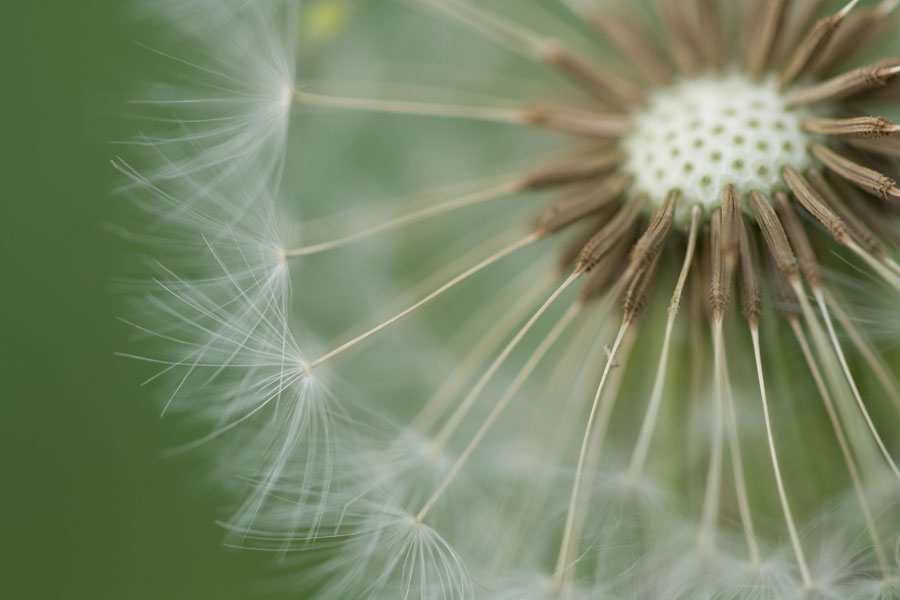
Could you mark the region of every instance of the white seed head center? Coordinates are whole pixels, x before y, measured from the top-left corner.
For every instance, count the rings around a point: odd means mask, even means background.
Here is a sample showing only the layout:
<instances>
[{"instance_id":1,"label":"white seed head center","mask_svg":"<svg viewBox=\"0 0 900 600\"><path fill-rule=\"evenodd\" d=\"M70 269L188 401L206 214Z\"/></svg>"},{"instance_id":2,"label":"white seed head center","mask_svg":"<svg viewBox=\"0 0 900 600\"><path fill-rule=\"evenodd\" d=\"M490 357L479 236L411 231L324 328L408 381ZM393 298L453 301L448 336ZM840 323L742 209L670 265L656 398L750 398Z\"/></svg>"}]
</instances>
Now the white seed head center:
<instances>
[{"instance_id":1,"label":"white seed head center","mask_svg":"<svg viewBox=\"0 0 900 600\"><path fill-rule=\"evenodd\" d=\"M784 165L801 171L813 164L807 148L811 139L801 125L811 114L803 109L788 108L774 78L756 82L743 74L733 73L728 75L704 76L687 79L651 94L646 105L633 115L634 129L622 142L627 158L624 168L634 176L634 190L649 194L649 208L654 209L661 205L669 191L677 189L683 194L676 218L683 223L689 214L688 206L698 203L708 212L719 205L726 185L734 184L742 197L754 188L767 194L782 186L780 172Z\"/></svg>"}]
</instances>

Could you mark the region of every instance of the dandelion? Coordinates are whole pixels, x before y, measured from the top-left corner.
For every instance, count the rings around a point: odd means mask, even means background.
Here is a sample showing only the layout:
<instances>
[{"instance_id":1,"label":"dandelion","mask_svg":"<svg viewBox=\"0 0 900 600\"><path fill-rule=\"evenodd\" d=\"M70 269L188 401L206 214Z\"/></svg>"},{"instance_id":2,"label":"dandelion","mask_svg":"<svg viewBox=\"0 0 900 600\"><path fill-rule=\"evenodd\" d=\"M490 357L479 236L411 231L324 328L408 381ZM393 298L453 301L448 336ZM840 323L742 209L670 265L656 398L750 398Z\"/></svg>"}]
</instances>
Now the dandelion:
<instances>
[{"instance_id":1,"label":"dandelion","mask_svg":"<svg viewBox=\"0 0 900 600\"><path fill-rule=\"evenodd\" d=\"M238 508L226 524L229 544L270 549L281 555L286 587L325 598L891 598L898 592L900 530L895 507L900 476L895 447L900 394L895 365L876 337L899 293L897 125L885 117L899 99L900 59L884 57L884 45L895 31L896 0L875 2L658 0L655 9L612 7L588 0L522 3L507 11L461 0L411 0L360 9L430 23L451 41L496 47L489 80L501 77L506 64L529 65L534 90L506 102L480 93L386 84L371 94L337 92L341 85L307 78L305 31L320 57L351 16L352 3L208 1L181 6L191 13L198 60L179 59L203 93L150 102L170 132L137 140L148 168L116 161L131 181L124 187L154 219L134 237L169 247L135 327L155 344L143 358L163 366L153 379L170 381L165 407L198 415L212 429L187 447L208 447L233 485ZM291 180L292 162L315 142L292 135L292 127L325 122L340 136L335 114L362 132L371 123L459 122L466 152L478 153L491 132L512 127L542 155L533 164L387 202L360 201L356 209L310 218L318 183ZM422 274L398 302L383 301L397 263ZM431 136L428 149L396 148L409 159L445 141ZM354 145L331 140L346 154Z\"/></svg>"}]
</instances>

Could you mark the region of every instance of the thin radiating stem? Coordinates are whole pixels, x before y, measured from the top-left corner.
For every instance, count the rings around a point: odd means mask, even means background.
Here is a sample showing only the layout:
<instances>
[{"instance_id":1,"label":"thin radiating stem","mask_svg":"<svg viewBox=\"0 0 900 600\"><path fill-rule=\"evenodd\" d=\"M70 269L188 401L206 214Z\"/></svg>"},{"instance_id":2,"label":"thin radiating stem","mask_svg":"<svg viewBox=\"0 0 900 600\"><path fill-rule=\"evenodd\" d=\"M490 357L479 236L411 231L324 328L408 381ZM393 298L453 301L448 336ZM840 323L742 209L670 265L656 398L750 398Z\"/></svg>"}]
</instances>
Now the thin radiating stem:
<instances>
[{"instance_id":1,"label":"thin radiating stem","mask_svg":"<svg viewBox=\"0 0 900 600\"><path fill-rule=\"evenodd\" d=\"M548 417L556 419L564 430L575 429L581 421L581 412L578 403L571 399L582 397L587 391L587 370L583 366L598 361L604 350L600 342L604 335L605 318L599 325L592 327L580 327L576 338L557 359L553 370L542 389L543 393L566 399L562 405L546 405L543 412L536 412L528 434L534 444L527 444L529 437L523 438L523 446L532 447L535 443L542 448L541 457L550 462L553 457L562 460L568 440L560 436L546 436L546 425ZM516 512L516 517L509 521L502 546L513 552L522 548L522 541L528 533L528 523L539 515L541 508L554 491L552 483L556 476L554 469L541 469L537 475L538 479L531 478L525 485L528 492L515 495L524 501ZM613 301L607 297L593 312L599 315L607 315ZM501 566L514 557L507 553L499 553L494 570L499 572ZM579 374L572 378L572 372ZM563 393L568 388L569 394Z\"/></svg>"},{"instance_id":2,"label":"thin radiating stem","mask_svg":"<svg viewBox=\"0 0 900 600\"><path fill-rule=\"evenodd\" d=\"M432 206L408 213L398 218L352 234L328 241L288 250L283 253L284 258L293 258L315 254L338 248L411 225L463 208L506 197L521 191L521 181L511 181L486 189L467 194Z\"/></svg>"},{"instance_id":3,"label":"thin radiating stem","mask_svg":"<svg viewBox=\"0 0 900 600\"><path fill-rule=\"evenodd\" d=\"M457 0L411 0L430 7L451 17L509 49L533 57L540 57L546 43L544 39L536 34L507 20L475 8Z\"/></svg>"},{"instance_id":4,"label":"thin radiating stem","mask_svg":"<svg viewBox=\"0 0 900 600\"><path fill-rule=\"evenodd\" d=\"M510 124L525 124L524 111L519 109L448 104L411 101L326 95L306 92L297 90L293 92L293 100L299 104L347 110L416 116L468 119Z\"/></svg>"},{"instance_id":5,"label":"thin radiating stem","mask_svg":"<svg viewBox=\"0 0 900 600\"><path fill-rule=\"evenodd\" d=\"M295 91L293 95L296 103L336 109L408 116L460 119L522 126L578 136L616 138L631 131L632 125L629 119L623 115L575 109L571 107L544 107L510 108L435 103L403 100L334 96Z\"/></svg>"},{"instance_id":6,"label":"thin radiating stem","mask_svg":"<svg viewBox=\"0 0 900 600\"><path fill-rule=\"evenodd\" d=\"M521 328L514 337L504 348L462 401L435 437L432 443L433 451L440 451L444 447L470 410L489 382L525 336L539 319L564 291L582 275L582 271L576 269L554 292Z\"/></svg>"},{"instance_id":7,"label":"thin radiating stem","mask_svg":"<svg viewBox=\"0 0 900 600\"><path fill-rule=\"evenodd\" d=\"M727 418L727 425L732 461L732 467L739 510L751 561L754 566L759 566L761 562L758 546L756 539L745 481L742 456L738 432L736 414L733 395L730 384L726 378L725 410Z\"/></svg>"},{"instance_id":8,"label":"thin radiating stem","mask_svg":"<svg viewBox=\"0 0 900 600\"><path fill-rule=\"evenodd\" d=\"M842 348L833 325L828 307L821 289L815 289L813 293L822 314L831 343L838 358L841 368L850 387L857 404L865 420L871 434L892 471L900 480L900 470L893 459L882 438L878 432L859 391L852 373L847 362Z\"/></svg>"},{"instance_id":9,"label":"thin radiating stem","mask_svg":"<svg viewBox=\"0 0 900 600\"><path fill-rule=\"evenodd\" d=\"M498 296L497 309L503 308L500 316L492 320L489 327L482 323L485 319L472 320L472 324L476 325L474 337L478 339L477 344L468 351L463 359L413 419L410 424L411 429L424 433L428 432L434 425L479 366L485 363L492 354L499 349L504 340L511 334L517 324L524 319L531 308L543 297L548 286L546 281L521 293L516 293L516 299L512 302L510 293ZM532 275L524 271L523 277L531 279Z\"/></svg>"},{"instance_id":10,"label":"thin radiating stem","mask_svg":"<svg viewBox=\"0 0 900 600\"><path fill-rule=\"evenodd\" d=\"M778 460L772 429L760 350L758 326L750 327L760 394L765 422L769 450L780 501L791 542L797 560L804 586L807 591L814 589L814 585L809 568L789 504Z\"/></svg>"},{"instance_id":11,"label":"thin radiating stem","mask_svg":"<svg viewBox=\"0 0 900 600\"><path fill-rule=\"evenodd\" d=\"M688 316L690 359L690 367L688 396L691 414L698 414L701 410L701 399L707 397L703 390L707 363L706 342L706 337L703 333L705 320L703 315L702 276L701 269L692 270L693 276L690 281L691 287L691 301ZM689 470L687 476L688 486L692 492L692 498L696 497L697 491L702 489L702 475L696 466L701 464L702 453L697 432L691 426L691 435L687 435L687 450ZM691 424L697 422L691 419Z\"/></svg>"},{"instance_id":12,"label":"thin radiating stem","mask_svg":"<svg viewBox=\"0 0 900 600\"><path fill-rule=\"evenodd\" d=\"M496 225L489 222L485 228L481 228L470 236L466 236L440 252L434 259L429 259L427 264L423 262L427 275L367 316L363 322L358 323L353 327L348 327L347 331L365 330L370 322L376 323L393 315L407 307L410 299L424 296L460 272L466 270L470 265L480 261L496 243L494 236ZM341 338L330 340L326 347L337 346L343 339L344 333Z\"/></svg>"},{"instance_id":13,"label":"thin radiating stem","mask_svg":"<svg viewBox=\"0 0 900 600\"><path fill-rule=\"evenodd\" d=\"M489 39L549 67L566 77L569 81L603 102L626 109L642 98L643 92L629 80L601 69L564 46L556 39L543 36L495 15L458 0L415 0L433 8L480 32Z\"/></svg>"},{"instance_id":14,"label":"thin radiating stem","mask_svg":"<svg viewBox=\"0 0 900 600\"><path fill-rule=\"evenodd\" d=\"M813 345L823 365L823 372L833 390L840 392L842 398L853 395L848 384L826 331L818 320L807 297L803 293L802 284L793 281L792 285L795 295L799 300L800 309L809 330ZM849 412L852 405L843 401L837 406L843 413L843 417L848 424L848 434L857 452L861 454L872 451L866 442L871 442L871 434L867 428L850 427L853 418L858 416L858 412ZM866 437L861 436L864 431Z\"/></svg>"},{"instance_id":15,"label":"thin radiating stem","mask_svg":"<svg viewBox=\"0 0 900 600\"><path fill-rule=\"evenodd\" d=\"M896 410L900 413L900 386L889 370L887 366L844 309L842 305L834 295L826 290L826 298L842 327L860 353L865 359L894 404Z\"/></svg>"},{"instance_id":16,"label":"thin radiating stem","mask_svg":"<svg viewBox=\"0 0 900 600\"><path fill-rule=\"evenodd\" d=\"M394 316L373 328L325 354L319 358L304 364L304 369L308 372L388 327L426 304L451 288L475 274L518 250L531 244L538 240L540 236L536 234L531 234L511 244L485 259L438 288L416 303Z\"/></svg>"},{"instance_id":17,"label":"thin radiating stem","mask_svg":"<svg viewBox=\"0 0 900 600\"><path fill-rule=\"evenodd\" d=\"M301 238L317 235L326 240L350 235L346 232L348 221L364 223L391 220L392 216L385 219L385 214L400 215L432 207L435 201L443 202L469 195L521 179L523 161L512 161L501 165L505 169L516 169L504 173L441 184L424 189L417 190L392 198L378 198L347 210L342 210L310 218L305 218L291 226L291 235Z\"/></svg>"},{"instance_id":18,"label":"thin radiating stem","mask_svg":"<svg viewBox=\"0 0 900 600\"><path fill-rule=\"evenodd\" d=\"M572 305L541 343L520 371L504 395L495 406L442 482L414 518L418 522L422 522L436 502L459 473L472 453L478 446L521 387L537 366L546 353L568 326L577 314L579 309L579 305ZM560 292L551 296L543 308L548 307L568 285L576 279L574 275L560 288ZM539 317L542 311L538 311L535 317Z\"/></svg>"},{"instance_id":19,"label":"thin radiating stem","mask_svg":"<svg viewBox=\"0 0 900 600\"><path fill-rule=\"evenodd\" d=\"M864 493L861 479L830 394L825 384L820 370L814 358L805 335L797 319L792 317L789 321L824 404L833 428L859 502L882 574L886 575L889 571L887 559L875 526L874 519Z\"/></svg>"},{"instance_id":20,"label":"thin radiating stem","mask_svg":"<svg viewBox=\"0 0 900 600\"><path fill-rule=\"evenodd\" d=\"M701 210L700 206L693 206L691 224L688 236L688 245L679 277L670 302L661 352L650 400L642 424L637 442L628 469L628 476L630 480L635 481L640 477L647 459L652 438L661 404L664 388L672 335L681 300L688 275L690 271L695 251Z\"/></svg>"},{"instance_id":21,"label":"thin radiating stem","mask_svg":"<svg viewBox=\"0 0 900 600\"><path fill-rule=\"evenodd\" d=\"M853 240L847 241L847 246L865 262L887 283L900 292L900 278L891 265L891 263L879 260Z\"/></svg>"},{"instance_id":22,"label":"thin radiating stem","mask_svg":"<svg viewBox=\"0 0 900 600\"><path fill-rule=\"evenodd\" d=\"M723 335L723 324L721 318L715 318L712 324L714 355L714 401L712 413L713 433L710 443L711 453L707 473L703 504L701 514L700 530L698 534L698 551L703 559L711 558L715 548L715 529L719 514L723 445L722 419L726 381Z\"/></svg>"},{"instance_id":23,"label":"thin radiating stem","mask_svg":"<svg viewBox=\"0 0 900 600\"><path fill-rule=\"evenodd\" d=\"M570 547L584 467L594 423L597 416L601 397L611 369L615 362L615 357L631 323L626 320L622 324L607 358L606 364L594 397L586 426L584 432L579 453L561 545L553 578L557 585L562 584L562 579L568 567Z\"/></svg>"},{"instance_id":24,"label":"thin radiating stem","mask_svg":"<svg viewBox=\"0 0 900 600\"><path fill-rule=\"evenodd\" d=\"M588 490L593 488L594 483L602 454L602 450L609 427L611 414L624 376L623 370L619 369L615 375L610 378L600 406L585 465L583 481L581 487ZM584 497L576 508L576 513L568 552L568 556L574 557L578 555L582 536L589 513L589 495ZM627 332L617 355L624 364L628 362L637 332L633 327ZM575 578L574 570L568 568L562 581L564 586L570 584Z\"/></svg>"}]
</instances>

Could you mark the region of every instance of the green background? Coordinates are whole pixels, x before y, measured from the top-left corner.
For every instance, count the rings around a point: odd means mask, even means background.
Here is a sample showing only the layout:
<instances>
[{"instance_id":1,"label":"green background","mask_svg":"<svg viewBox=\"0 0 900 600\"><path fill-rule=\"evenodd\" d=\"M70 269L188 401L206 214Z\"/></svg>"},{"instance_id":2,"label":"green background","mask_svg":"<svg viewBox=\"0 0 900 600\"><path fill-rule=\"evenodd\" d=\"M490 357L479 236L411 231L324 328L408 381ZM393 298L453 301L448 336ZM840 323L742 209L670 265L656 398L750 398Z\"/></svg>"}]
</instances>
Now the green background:
<instances>
[{"instance_id":1,"label":"green background","mask_svg":"<svg viewBox=\"0 0 900 600\"><path fill-rule=\"evenodd\" d=\"M0 382L0 598L24 598L246 598L262 574L258 555L233 553L221 545L222 532L212 521L218 510L215 494L200 484L202 461L198 456L166 461L159 453L174 440L176 422L160 419L157 404L138 385L148 372L140 365L113 355L127 344L127 333L115 319L126 312L121 297L111 292L113 277L122 273L126 245L103 228L125 215L125 201L110 194L118 178L109 160L120 150L109 141L129 139L135 130L124 103L149 55L135 43L151 34L125 12L129 3L118 0L3 1L0 11L2 83L0 94L0 243L3 275L0 284L0 328L2 376Z\"/></svg>"},{"instance_id":2,"label":"green background","mask_svg":"<svg viewBox=\"0 0 900 600\"><path fill-rule=\"evenodd\" d=\"M130 207L111 191L121 179L109 161L122 150L110 142L132 138L136 126L126 102L138 82L148 79L157 60L137 43L158 33L133 18L126 0L59 0L47 2L5 0L0 11L2 77L0 125L0 350L0 528L0 598L230 599L254 596L270 575L265 555L234 552L222 546L222 531L213 521L222 509L219 494L207 484L205 458L191 454L172 460L161 458L162 450L186 439L175 419L160 420L158 405L139 384L148 374L146 366L114 356L117 350L128 351L128 330L115 319L129 312L113 285L133 249L103 227L124 219ZM311 157L307 170L321 168Z\"/></svg>"}]
</instances>

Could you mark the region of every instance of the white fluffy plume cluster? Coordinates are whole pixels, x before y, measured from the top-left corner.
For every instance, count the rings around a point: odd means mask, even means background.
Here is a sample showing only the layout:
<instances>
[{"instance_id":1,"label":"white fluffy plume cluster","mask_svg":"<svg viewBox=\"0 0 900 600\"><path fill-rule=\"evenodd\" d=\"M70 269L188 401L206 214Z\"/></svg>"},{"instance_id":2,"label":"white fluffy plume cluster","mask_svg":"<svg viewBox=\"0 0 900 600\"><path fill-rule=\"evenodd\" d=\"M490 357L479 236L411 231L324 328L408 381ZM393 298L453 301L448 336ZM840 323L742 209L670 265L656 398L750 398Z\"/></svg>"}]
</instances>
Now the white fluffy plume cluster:
<instances>
[{"instance_id":1,"label":"white fluffy plume cluster","mask_svg":"<svg viewBox=\"0 0 900 600\"><path fill-rule=\"evenodd\" d=\"M139 4L165 31L147 50L169 73L135 102L144 129L114 162L126 179L121 191L141 209L142 221L122 234L148 249L152 286L139 283L130 324L140 338L131 356L150 363L165 413L179 413L197 434L176 451L207 452L230 513L222 520L227 545L273 551L283 573L274 584L285 597L405 599L663 599L900 598L900 522L896 452L900 391L890 353L878 345L900 333L895 326L873 333L870 322L897 316L896 205L900 190L884 175L897 172L896 128L886 119L848 117L840 100L870 91L862 80L839 79L841 61L828 54L842 27L888 22L898 2L843 3L832 12L820 1L658 1L661 19L645 38L632 13L589 0L159 0ZM726 81L775 99L781 117L758 128L758 108L725 109ZM731 44L691 35L736 22L751 32L732 63L716 54ZM900 60L878 62L867 75L894 102ZM722 119L730 119L724 163L703 164ZM708 103L699 140L688 116L665 111L690 109L695 96ZM702 204L678 187L683 145ZM616 75L611 46L632 61L635 81ZM853 207L816 212L835 187ZM648 89L656 103L635 129L631 120ZM744 137L762 171L744 173ZM646 140L666 126L686 128L659 144ZM742 292L745 318L729 306L731 285ZM869 159L865 167L826 147L836 137L839 151ZM671 57L655 47L663 29L670 40ZM416 85L396 83L399 73L417 73ZM822 96L827 108L792 105ZM810 214L786 208L790 195ZM758 14L749 26L733 17ZM554 235L571 224L577 236Z\"/></svg>"}]
</instances>

